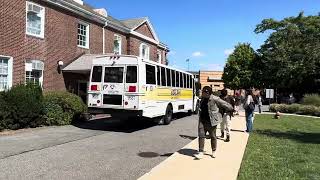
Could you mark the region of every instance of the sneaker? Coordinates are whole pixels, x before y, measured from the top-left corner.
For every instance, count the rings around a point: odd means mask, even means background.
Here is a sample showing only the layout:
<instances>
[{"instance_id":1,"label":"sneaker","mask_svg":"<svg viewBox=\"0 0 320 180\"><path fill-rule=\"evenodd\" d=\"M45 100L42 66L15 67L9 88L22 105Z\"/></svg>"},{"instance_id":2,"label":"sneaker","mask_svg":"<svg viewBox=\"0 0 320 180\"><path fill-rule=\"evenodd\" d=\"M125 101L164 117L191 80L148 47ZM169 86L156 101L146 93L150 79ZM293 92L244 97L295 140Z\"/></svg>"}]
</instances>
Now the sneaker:
<instances>
[{"instance_id":1,"label":"sneaker","mask_svg":"<svg viewBox=\"0 0 320 180\"><path fill-rule=\"evenodd\" d=\"M224 132L221 132L221 138L224 138Z\"/></svg>"},{"instance_id":2,"label":"sneaker","mask_svg":"<svg viewBox=\"0 0 320 180\"><path fill-rule=\"evenodd\" d=\"M230 140L230 135L227 135L225 142L229 142Z\"/></svg>"},{"instance_id":3,"label":"sneaker","mask_svg":"<svg viewBox=\"0 0 320 180\"><path fill-rule=\"evenodd\" d=\"M199 153L195 154L195 158L198 159L202 159L204 154L204 152L197 152Z\"/></svg>"},{"instance_id":4,"label":"sneaker","mask_svg":"<svg viewBox=\"0 0 320 180\"><path fill-rule=\"evenodd\" d=\"M214 158L216 158L216 151L212 151L211 157Z\"/></svg>"}]
</instances>

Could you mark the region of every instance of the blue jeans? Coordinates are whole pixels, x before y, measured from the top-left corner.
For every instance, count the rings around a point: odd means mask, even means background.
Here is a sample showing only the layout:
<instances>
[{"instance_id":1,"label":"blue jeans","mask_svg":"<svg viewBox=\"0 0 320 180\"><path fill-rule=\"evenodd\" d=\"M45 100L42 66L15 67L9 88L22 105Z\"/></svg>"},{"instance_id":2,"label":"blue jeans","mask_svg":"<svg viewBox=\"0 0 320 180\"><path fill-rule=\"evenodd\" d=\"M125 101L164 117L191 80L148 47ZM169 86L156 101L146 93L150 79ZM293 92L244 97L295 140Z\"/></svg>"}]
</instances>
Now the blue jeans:
<instances>
[{"instance_id":1,"label":"blue jeans","mask_svg":"<svg viewBox=\"0 0 320 180\"><path fill-rule=\"evenodd\" d=\"M253 124L252 120L253 116L253 111L248 110L247 109L245 113L246 117L246 132L251 132L253 128Z\"/></svg>"}]
</instances>

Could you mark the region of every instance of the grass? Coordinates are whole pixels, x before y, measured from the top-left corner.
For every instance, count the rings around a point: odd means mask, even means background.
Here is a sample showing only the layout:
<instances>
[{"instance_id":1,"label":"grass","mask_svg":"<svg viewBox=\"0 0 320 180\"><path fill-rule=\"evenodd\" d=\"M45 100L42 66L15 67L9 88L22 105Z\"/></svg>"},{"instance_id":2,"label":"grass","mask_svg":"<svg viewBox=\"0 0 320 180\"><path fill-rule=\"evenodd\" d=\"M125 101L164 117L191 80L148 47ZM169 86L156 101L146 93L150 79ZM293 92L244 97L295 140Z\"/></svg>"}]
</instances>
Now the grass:
<instances>
[{"instance_id":1,"label":"grass","mask_svg":"<svg viewBox=\"0 0 320 180\"><path fill-rule=\"evenodd\" d=\"M254 123L254 132L250 135L246 150L239 174L238 178L239 180L264 179L272 180L285 179L291 180L298 179L305 179L316 180L320 179L320 119L304 117L290 116L281 116L280 119L273 119L273 115L256 115Z\"/></svg>"}]
</instances>

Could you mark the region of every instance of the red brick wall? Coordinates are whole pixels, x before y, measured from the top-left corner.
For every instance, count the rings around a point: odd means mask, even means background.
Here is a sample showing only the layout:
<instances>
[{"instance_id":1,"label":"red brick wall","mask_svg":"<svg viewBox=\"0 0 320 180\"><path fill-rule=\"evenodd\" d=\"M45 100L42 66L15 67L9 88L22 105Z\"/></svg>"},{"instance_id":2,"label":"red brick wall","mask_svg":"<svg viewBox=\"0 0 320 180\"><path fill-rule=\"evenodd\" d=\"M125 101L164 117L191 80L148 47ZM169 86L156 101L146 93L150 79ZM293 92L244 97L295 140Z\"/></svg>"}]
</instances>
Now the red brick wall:
<instances>
[{"instance_id":1,"label":"red brick wall","mask_svg":"<svg viewBox=\"0 0 320 180\"><path fill-rule=\"evenodd\" d=\"M68 89L70 84L73 84L77 75L73 74L59 74L57 70L57 61L62 60L66 66L84 53L99 54L103 53L102 29L103 25L94 23L87 19L80 18L79 16L48 4L42 2L38 0L33 0L45 8L45 26L44 39L42 39L26 35L26 1L19 0L19 1L0 0L0 55L9 56L13 57L13 84L25 83L25 60L39 60L43 61L45 65L44 74L44 83L43 85L45 90L63 90ZM105 53L113 53L113 43L114 33L122 36L122 54L126 54L139 56L139 46L143 42L150 46L150 59L157 62L157 46L137 37L130 37L109 27L105 28ZM90 40L89 49L84 49L77 46L77 27L79 19L90 24ZM151 32L148 28L144 26L138 29L144 35L149 36ZM79 79L84 79L82 75L78 75ZM165 60L165 54L161 57Z\"/></svg>"},{"instance_id":2,"label":"red brick wall","mask_svg":"<svg viewBox=\"0 0 320 180\"><path fill-rule=\"evenodd\" d=\"M135 37L129 37L128 43L129 42L128 54L133 55L139 56L140 54L140 47L141 43L143 43L149 46L150 50L149 49L150 56L150 60L157 61L157 51L158 49L156 45L148 42L139 38Z\"/></svg>"},{"instance_id":3,"label":"red brick wall","mask_svg":"<svg viewBox=\"0 0 320 180\"><path fill-rule=\"evenodd\" d=\"M1 24L0 33L0 55L4 55L13 57L13 83L16 84L25 82L25 60L43 60L45 65L44 74L44 83L43 85L45 90L66 90L64 75L58 73L57 68L57 61L62 60L65 64L69 64L71 62L77 57L83 53L90 53L94 54L98 53L102 53L102 26L92 23L88 20L84 19L83 21L90 24L90 40L89 49L85 49L77 47L77 26L79 17L73 14L41 2L37 1L34 1L46 8L45 9L45 28L44 39L37 38L26 35L26 13L25 11L26 1L12 1L0 0L0 20Z\"/></svg>"},{"instance_id":4,"label":"red brick wall","mask_svg":"<svg viewBox=\"0 0 320 180\"><path fill-rule=\"evenodd\" d=\"M149 24L145 23L143 24L136 29L135 31L148 37L154 39L154 35L153 37L151 30L148 25Z\"/></svg>"}]
</instances>

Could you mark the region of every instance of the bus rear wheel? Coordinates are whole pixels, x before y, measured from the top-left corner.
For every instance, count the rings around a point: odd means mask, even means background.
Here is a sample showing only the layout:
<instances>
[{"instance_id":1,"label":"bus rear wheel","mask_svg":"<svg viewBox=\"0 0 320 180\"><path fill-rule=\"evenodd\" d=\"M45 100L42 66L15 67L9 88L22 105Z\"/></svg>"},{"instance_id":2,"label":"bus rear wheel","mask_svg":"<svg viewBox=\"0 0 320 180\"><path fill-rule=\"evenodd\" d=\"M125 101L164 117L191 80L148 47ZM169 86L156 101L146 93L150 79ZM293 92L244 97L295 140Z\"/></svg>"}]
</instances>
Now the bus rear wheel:
<instances>
[{"instance_id":1,"label":"bus rear wheel","mask_svg":"<svg viewBox=\"0 0 320 180\"><path fill-rule=\"evenodd\" d=\"M171 123L173 115L173 110L171 105L168 105L166 109L166 112L163 118L163 121L164 125L169 125Z\"/></svg>"}]
</instances>

